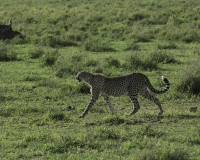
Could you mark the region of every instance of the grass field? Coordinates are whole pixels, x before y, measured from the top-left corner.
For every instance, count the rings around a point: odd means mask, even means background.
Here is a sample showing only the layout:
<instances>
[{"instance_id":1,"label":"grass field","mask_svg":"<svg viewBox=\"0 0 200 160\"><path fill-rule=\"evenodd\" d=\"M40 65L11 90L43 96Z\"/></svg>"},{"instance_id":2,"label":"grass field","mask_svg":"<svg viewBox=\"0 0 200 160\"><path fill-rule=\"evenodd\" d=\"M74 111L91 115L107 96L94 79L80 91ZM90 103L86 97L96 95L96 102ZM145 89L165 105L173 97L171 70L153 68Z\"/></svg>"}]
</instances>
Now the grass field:
<instances>
[{"instance_id":1,"label":"grass field","mask_svg":"<svg viewBox=\"0 0 200 160\"><path fill-rule=\"evenodd\" d=\"M10 0L5 1L0 0L0 24L6 24L10 18L13 22L12 26L13 30L20 31L25 38L24 40L17 37L12 40L0 41L0 159L88 159L101 160L105 159L148 160L200 160L200 113L199 109L200 77L200 49L199 45L200 39L200 2L193 0L173 0L169 1L161 0L146 0L142 1L136 0L129 0L125 1L119 0L114 1L110 0L102 1L59 0L55 1L49 0L34 1ZM167 77L171 84L170 90L162 95L154 95L161 101L164 112L162 116L157 116L159 110L155 104L139 96L141 108L134 116L124 116L132 111L132 104L127 96L110 98L115 110L115 115L109 115L109 110L103 98L99 99L83 120L78 118L88 104L91 98L88 86L77 82L74 77L80 70L86 70L96 73L101 73L109 77L122 75L133 72L141 72L147 75L155 88L160 89L165 86L161 79L163 75ZM189 112L190 107L197 107L197 112ZM67 106L74 106L75 110L67 110Z\"/></svg>"}]
</instances>

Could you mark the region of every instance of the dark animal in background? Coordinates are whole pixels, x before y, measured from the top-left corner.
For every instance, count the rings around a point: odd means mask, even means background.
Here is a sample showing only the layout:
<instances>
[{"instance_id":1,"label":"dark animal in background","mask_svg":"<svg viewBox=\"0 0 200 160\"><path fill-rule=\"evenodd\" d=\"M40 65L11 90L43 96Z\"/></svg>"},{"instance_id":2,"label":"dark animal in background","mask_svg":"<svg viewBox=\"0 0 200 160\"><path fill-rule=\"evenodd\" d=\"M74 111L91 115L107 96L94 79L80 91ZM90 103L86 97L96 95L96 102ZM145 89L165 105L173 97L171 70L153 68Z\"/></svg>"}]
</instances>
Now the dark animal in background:
<instances>
[{"instance_id":1,"label":"dark animal in background","mask_svg":"<svg viewBox=\"0 0 200 160\"><path fill-rule=\"evenodd\" d=\"M20 32L12 30L12 20L10 19L8 23L5 25L0 25L0 40L12 39L13 38L17 36L19 36L19 38L24 39L24 38Z\"/></svg>"},{"instance_id":2,"label":"dark animal in background","mask_svg":"<svg viewBox=\"0 0 200 160\"><path fill-rule=\"evenodd\" d=\"M0 25L0 31L1 31L5 29L10 29L12 26L12 20L10 19L8 23L9 24L4 25Z\"/></svg>"},{"instance_id":3,"label":"dark animal in background","mask_svg":"<svg viewBox=\"0 0 200 160\"><path fill-rule=\"evenodd\" d=\"M191 112L196 112L197 111L197 107L190 107L189 110Z\"/></svg>"}]
</instances>

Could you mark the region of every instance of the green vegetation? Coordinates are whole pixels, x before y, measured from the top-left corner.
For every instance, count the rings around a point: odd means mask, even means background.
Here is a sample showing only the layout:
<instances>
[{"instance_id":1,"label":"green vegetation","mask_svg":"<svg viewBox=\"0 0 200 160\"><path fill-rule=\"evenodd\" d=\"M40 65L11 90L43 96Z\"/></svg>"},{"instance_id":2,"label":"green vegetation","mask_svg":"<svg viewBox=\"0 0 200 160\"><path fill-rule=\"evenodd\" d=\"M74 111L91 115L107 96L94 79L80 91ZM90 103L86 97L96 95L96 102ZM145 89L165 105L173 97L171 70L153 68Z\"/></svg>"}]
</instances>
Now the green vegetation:
<instances>
[{"instance_id":1,"label":"green vegetation","mask_svg":"<svg viewBox=\"0 0 200 160\"><path fill-rule=\"evenodd\" d=\"M200 67L200 49L199 45L200 39L200 2L193 0L173 0L169 1L161 0L143 0L90 1L70 0L66 1L60 0L55 1L49 0L34 1L10 0L5 1L0 0L0 24L6 24L11 18L13 30L20 31L25 38L24 41L18 37L11 40L0 41L0 150L0 159L90 159L163 160L200 160L200 127L199 123ZM147 75L155 88L159 89L164 87L161 76L166 76L172 85L168 93L161 95L156 95L162 103L164 111L163 116L157 116L158 109L154 103L139 97L141 108L138 113L130 117L124 116L132 111L132 104L127 96L111 98L116 114L110 117L108 108L102 97L98 100L85 119L77 119L91 99L90 88L85 84L79 84L75 79L76 73L82 70L86 70L96 73L101 73L109 77L122 75L132 72L141 72ZM190 112L189 107L198 107L197 112ZM76 109L69 110L68 106L72 106Z\"/></svg>"}]
</instances>

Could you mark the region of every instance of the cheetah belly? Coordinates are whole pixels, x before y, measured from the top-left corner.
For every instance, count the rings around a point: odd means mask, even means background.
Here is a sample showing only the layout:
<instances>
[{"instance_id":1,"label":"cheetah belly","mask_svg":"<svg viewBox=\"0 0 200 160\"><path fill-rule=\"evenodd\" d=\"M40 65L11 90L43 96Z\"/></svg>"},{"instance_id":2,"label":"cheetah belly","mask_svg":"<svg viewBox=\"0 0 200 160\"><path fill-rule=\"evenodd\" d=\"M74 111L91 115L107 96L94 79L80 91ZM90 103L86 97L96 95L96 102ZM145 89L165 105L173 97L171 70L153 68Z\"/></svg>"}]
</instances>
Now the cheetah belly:
<instances>
[{"instance_id":1,"label":"cheetah belly","mask_svg":"<svg viewBox=\"0 0 200 160\"><path fill-rule=\"evenodd\" d=\"M111 89L108 87L109 88L104 88L100 93L100 95L105 96L114 96L115 97L123 95L127 95L128 94L128 90L125 86L124 88L120 87L116 87Z\"/></svg>"},{"instance_id":2,"label":"cheetah belly","mask_svg":"<svg viewBox=\"0 0 200 160\"><path fill-rule=\"evenodd\" d=\"M112 78L106 79L106 82L105 80L104 84L101 89L101 94L107 96L111 96L118 97L116 96L126 95L128 92L129 81L125 78L123 77L119 77L117 78Z\"/></svg>"}]
</instances>

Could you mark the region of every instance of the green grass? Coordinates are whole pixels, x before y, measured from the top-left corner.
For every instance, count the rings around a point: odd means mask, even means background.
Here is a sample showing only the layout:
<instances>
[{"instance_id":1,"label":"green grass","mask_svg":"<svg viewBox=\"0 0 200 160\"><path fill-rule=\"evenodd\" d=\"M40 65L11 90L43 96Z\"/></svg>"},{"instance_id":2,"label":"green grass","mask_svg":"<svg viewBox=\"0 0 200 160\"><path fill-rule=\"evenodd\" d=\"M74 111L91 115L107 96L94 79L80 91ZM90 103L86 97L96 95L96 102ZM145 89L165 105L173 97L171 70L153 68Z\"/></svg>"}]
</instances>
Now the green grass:
<instances>
[{"instance_id":1,"label":"green grass","mask_svg":"<svg viewBox=\"0 0 200 160\"><path fill-rule=\"evenodd\" d=\"M0 43L0 159L94 159L159 160L196 160L200 159L199 92L199 41L200 29L199 2L194 0L188 1L175 0L167 1L161 0L130 1L112 0L100 1L50 1L10 0L4 1L0 0L0 24L6 24L11 17L13 21L13 30L20 31L25 38L24 40L17 38ZM110 98L115 110L115 114L110 116L108 107L101 97L89 112L85 119L78 118L88 104L91 98L89 86L75 81L76 74L82 70L86 70L95 73L101 73L109 77L122 75L133 72L141 72L147 75L155 88L160 89L164 87L161 76L167 77L171 84L170 91L162 95L154 95L161 101L164 112L162 116L157 116L158 108L155 104L139 96L140 109L137 114L129 117L125 116L132 111L132 104L127 96ZM189 107L198 107L197 112L190 112ZM68 110L68 106L74 106L75 110Z\"/></svg>"}]
</instances>

